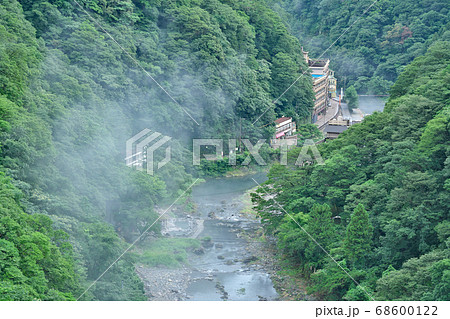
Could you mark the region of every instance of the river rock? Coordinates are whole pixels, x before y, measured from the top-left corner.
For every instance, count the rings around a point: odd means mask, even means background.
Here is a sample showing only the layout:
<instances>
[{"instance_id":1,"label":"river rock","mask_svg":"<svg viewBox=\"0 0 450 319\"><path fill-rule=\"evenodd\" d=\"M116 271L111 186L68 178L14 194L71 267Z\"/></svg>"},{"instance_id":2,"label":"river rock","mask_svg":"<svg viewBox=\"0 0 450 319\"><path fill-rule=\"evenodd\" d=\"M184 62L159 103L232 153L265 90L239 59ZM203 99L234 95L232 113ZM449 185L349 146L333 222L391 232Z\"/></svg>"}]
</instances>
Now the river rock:
<instances>
[{"instance_id":1,"label":"river rock","mask_svg":"<svg viewBox=\"0 0 450 319\"><path fill-rule=\"evenodd\" d=\"M259 258L255 256L252 256L245 258L243 261L244 264L246 264L257 261L258 259Z\"/></svg>"},{"instance_id":2,"label":"river rock","mask_svg":"<svg viewBox=\"0 0 450 319\"><path fill-rule=\"evenodd\" d=\"M193 250L193 253L197 255L203 255L205 252L204 248L200 247L201 248L197 248Z\"/></svg>"},{"instance_id":3,"label":"river rock","mask_svg":"<svg viewBox=\"0 0 450 319\"><path fill-rule=\"evenodd\" d=\"M208 213L208 217L212 219L216 219L217 217L215 213L215 212L212 211Z\"/></svg>"},{"instance_id":4,"label":"river rock","mask_svg":"<svg viewBox=\"0 0 450 319\"><path fill-rule=\"evenodd\" d=\"M259 301L267 301L267 298L262 296L258 295Z\"/></svg>"}]
</instances>

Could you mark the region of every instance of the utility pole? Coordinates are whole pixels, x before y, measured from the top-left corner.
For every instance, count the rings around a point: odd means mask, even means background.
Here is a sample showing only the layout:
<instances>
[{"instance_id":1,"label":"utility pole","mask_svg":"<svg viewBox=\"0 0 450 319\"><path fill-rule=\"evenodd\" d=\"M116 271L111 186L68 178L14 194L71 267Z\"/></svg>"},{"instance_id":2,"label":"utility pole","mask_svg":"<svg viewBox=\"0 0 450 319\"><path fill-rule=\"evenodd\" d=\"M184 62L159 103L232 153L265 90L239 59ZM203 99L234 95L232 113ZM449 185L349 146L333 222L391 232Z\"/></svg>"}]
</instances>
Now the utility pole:
<instances>
[{"instance_id":1,"label":"utility pole","mask_svg":"<svg viewBox=\"0 0 450 319\"><path fill-rule=\"evenodd\" d=\"M241 151L241 145L242 129L242 117L240 117L240 123L239 138L239 143L238 150L240 154Z\"/></svg>"}]
</instances>

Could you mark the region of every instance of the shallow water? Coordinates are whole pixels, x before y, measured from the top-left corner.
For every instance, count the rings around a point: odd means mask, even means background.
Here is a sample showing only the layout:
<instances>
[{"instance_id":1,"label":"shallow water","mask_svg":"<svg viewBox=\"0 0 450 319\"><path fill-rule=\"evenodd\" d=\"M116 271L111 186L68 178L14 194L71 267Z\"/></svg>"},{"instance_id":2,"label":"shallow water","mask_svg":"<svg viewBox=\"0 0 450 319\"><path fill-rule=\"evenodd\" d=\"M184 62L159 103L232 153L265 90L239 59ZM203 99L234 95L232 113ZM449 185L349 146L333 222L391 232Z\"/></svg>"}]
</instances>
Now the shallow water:
<instances>
[{"instance_id":1,"label":"shallow water","mask_svg":"<svg viewBox=\"0 0 450 319\"><path fill-rule=\"evenodd\" d=\"M190 300L272 300L278 298L269 275L265 272L243 261L251 256L246 250L246 240L239 237L241 229L249 231L258 226L258 222L243 216L239 213L243 206L241 198L245 191L257 186L252 177L260 183L266 179L265 174L257 174L252 176L216 179L210 180L196 187L193 191L193 199L197 203L201 218L205 219L203 224L204 228L197 238L210 237L213 245L206 249L204 254L193 258L190 263L194 270L192 275L194 279L189 285L187 292Z\"/></svg>"}]
</instances>

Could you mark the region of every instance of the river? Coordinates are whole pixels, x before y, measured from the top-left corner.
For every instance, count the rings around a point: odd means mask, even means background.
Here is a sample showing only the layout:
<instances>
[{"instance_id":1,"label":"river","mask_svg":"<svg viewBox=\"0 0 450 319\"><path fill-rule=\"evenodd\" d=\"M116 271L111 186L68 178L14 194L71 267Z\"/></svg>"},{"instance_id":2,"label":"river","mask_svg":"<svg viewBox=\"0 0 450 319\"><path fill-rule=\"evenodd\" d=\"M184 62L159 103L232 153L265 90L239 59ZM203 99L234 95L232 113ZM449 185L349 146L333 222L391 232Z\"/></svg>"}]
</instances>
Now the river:
<instances>
[{"instance_id":1,"label":"river","mask_svg":"<svg viewBox=\"0 0 450 319\"><path fill-rule=\"evenodd\" d=\"M243 208L242 196L247 190L257 186L252 178L262 183L266 178L265 174L258 174L252 176L225 178L209 180L194 188L192 196L198 207L198 213L203 221L203 231L199 234L198 238L211 237L211 247L205 249L205 253L192 259L190 263L193 270L187 290L188 300L275 300L278 296L268 273L251 263L253 256L247 250L248 240L241 237L243 231L252 231L259 226L258 221L241 212Z\"/></svg>"},{"instance_id":2,"label":"river","mask_svg":"<svg viewBox=\"0 0 450 319\"><path fill-rule=\"evenodd\" d=\"M189 254L188 263L177 269L161 267L148 267L143 264L138 266L136 270L143 281L146 293L150 300L200 300L204 301L229 300L240 300L251 301L280 299L269 274L274 275L275 268L272 254L267 253L267 243L260 241L256 232L262 230L259 221L248 209L250 205L246 192L256 186L254 179L260 183L264 182L267 178L265 174L261 173L242 177L211 179L194 187L192 197L196 207L195 211L187 214L182 211L166 219L163 225L163 235L170 238L196 238L201 241L202 247L195 249ZM278 282L280 276L275 275Z\"/></svg>"}]
</instances>

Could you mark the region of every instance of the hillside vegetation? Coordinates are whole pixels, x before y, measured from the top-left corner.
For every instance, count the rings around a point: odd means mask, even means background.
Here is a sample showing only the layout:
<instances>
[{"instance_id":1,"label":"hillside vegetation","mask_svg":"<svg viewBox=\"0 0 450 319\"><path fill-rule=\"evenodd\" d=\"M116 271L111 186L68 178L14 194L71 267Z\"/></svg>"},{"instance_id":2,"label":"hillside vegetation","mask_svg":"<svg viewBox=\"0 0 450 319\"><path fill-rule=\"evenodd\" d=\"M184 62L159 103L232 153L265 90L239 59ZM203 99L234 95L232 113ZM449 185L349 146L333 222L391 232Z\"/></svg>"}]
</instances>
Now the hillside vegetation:
<instances>
[{"instance_id":1,"label":"hillside vegetation","mask_svg":"<svg viewBox=\"0 0 450 319\"><path fill-rule=\"evenodd\" d=\"M362 123L352 126L337 139L319 146L325 165L308 165L297 167L293 165L299 154L299 149L292 150L289 155L292 166L274 165L269 174L269 181L252 196L267 233L276 237L283 257L303 276L309 279L311 293L328 300L370 300L369 294L378 300L450 300L450 225L449 221L450 203L450 42L436 41L425 55L417 58L408 66L391 89L391 96L383 112L366 117ZM339 266L299 227L303 227L337 262ZM346 270L361 286L356 284L340 267Z\"/></svg>"},{"instance_id":2,"label":"hillside vegetation","mask_svg":"<svg viewBox=\"0 0 450 319\"><path fill-rule=\"evenodd\" d=\"M298 37L305 49L310 52L310 56L317 58L327 50L323 58L331 58L331 68L335 70L338 78L338 84L348 88L352 84L360 94L387 94L390 88L407 65L415 58L424 54L429 47L437 40L450 40L450 5L448 1L442 0L376 0L353 1L349 0L329 0L325 1L305 0L268 0L273 8L281 14L294 35Z\"/></svg>"},{"instance_id":3,"label":"hillside vegetation","mask_svg":"<svg viewBox=\"0 0 450 319\"><path fill-rule=\"evenodd\" d=\"M136 263L177 266L186 261L186 250L199 246L196 240L165 241L161 236L161 225L157 222L144 237L144 230L179 196L179 211L192 212L189 190L196 176L224 174L229 169L221 163L192 168L191 138L249 138L253 141L272 136L276 116L291 116L300 124L309 122L313 99L311 78L305 75L279 99L280 95L307 69L298 39L291 35L282 18L262 0L3 0L0 4L0 300L74 300L82 296L81 300L145 300L143 284L135 272ZM402 6L387 0L378 2L366 23L369 27L355 26L331 53L335 69L360 91L383 92L395 81L385 112L373 114L332 142L319 146L326 165L272 166L268 183L277 201L303 225L366 290L360 288L306 236L291 219L279 213L280 208L260 191L253 196L267 233L277 237L284 258L311 282L310 292L324 299L366 300L368 292L377 299L450 300L449 221L450 202L449 75L448 3L421 1ZM334 10L318 10L308 1L299 13L308 15L297 20L311 33L302 40L313 54L348 25L350 16L357 16L367 1L345 1ZM153 176L125 166L125 142L145 127L172 137L172 160ZM139 235L146 242L125 254L97 281L99 277ZM301 126L303 137L316 135L312 125ZM319 36L322 45L314 46L309 35ZM290 161L297 159L299 148L289 153ZM336 1L322 1L321 6L338 6ZM322 30L321 18L332 15ZM275 155L267 149L264 156Z\"/></svg>"},{"instance_id":4,"label":"hillside vegetation","mask_svg":"<svg viewBox=\"0 0 450 319\"><path fill-rule=\"evenodd\" d=\"M172 1L144 0L77 0L83 10L74 1L52 0L5 0L0 3L0 165L1 176L0 219L0 299L76 299L121 253L157 216L157 210L169 204L192 184L194 171L190 165L188 143L192 137L236 137L240 124L245 135L254 139L272 133L272 126L259 127L272 122L276 115L291 115L301 121L309 118L312 101L311 82L303 79L275 105L271 102L306 68L297 39L290 35L278 16L261 1L222 1L212 0ZM144 128L174 137L171 162L153 176L125 167L125 141ZM143 286L135 272L136 255L128 253L116 264L84 295L83 299L120 300L144 300ZM177 100L178 105L134 63L133 58ZM88 12L124 49L126 53L83 11ZM159 223L151 229L150 235L159 236ZM266 110L259 126L250 125ZM178 203L187 204L189 192ZM180 107L185 109L200 125L196 124Z\"/></svg>"}]
</instances>

